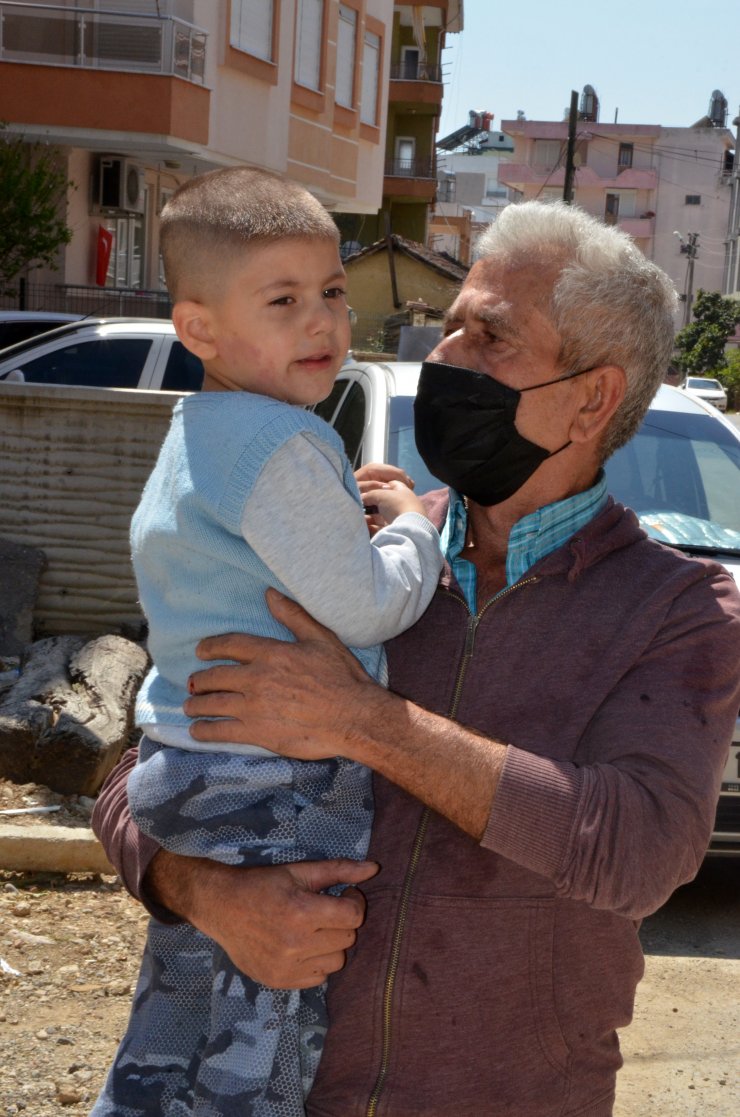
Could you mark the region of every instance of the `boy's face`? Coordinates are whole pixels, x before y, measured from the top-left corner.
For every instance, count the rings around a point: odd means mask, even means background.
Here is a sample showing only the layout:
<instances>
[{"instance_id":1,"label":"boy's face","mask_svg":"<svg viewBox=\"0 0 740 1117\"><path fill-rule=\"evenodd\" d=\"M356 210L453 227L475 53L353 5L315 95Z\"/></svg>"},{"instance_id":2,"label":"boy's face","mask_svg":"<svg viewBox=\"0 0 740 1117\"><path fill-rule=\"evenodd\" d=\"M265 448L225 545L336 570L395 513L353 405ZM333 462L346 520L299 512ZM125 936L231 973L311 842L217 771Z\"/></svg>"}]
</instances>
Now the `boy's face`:
<instances>
[{"instance_id":1,"label":"boy's face","mask_svg":"<svg viewBox=\"0 0 740 1117\"><path fill-rule=\"evenodd\" d=\"M315 404L328 396L350 344L350 325L346 294L346 278L335 243L317 238L281 240L251 249L244 263L233 267L224 294L207 305L215 356L205 361L204 390L247 390L299 405Z\"/></svg>"}]
</instances>

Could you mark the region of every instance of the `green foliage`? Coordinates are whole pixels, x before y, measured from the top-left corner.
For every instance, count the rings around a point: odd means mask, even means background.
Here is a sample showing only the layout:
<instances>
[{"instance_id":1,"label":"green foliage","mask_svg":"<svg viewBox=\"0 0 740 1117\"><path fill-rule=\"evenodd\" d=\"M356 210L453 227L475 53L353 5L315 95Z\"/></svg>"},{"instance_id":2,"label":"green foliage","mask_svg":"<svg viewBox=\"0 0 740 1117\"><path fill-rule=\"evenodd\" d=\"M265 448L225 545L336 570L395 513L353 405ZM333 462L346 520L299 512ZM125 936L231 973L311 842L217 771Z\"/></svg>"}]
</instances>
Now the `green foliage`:
<instances>
[{"instance_id":1,"label":"green foliage","mask_svg":"<svg viewBox=\"0 0 740 1117\"><path fill-rule=\"evenodd\" d=\"M676 352L675 362L684 373L698 375L708 372L717 373L726 366L725 347L727 339L734 331L735 326L740 320L740 305L735 300L724 297L717 292L706 292L699 289L693 311L694 320L678 333L675 340Z\"/></svg>"},{"instance_id":2,"label":"green foliage","mask_svg":"<svg viewBox=\"0 0 740 1117\"><path fill-rule=\"evenodd\" d=\"M734 349L726 358L726 367L717 370L717 377L726 389L728 397L728 410L740 410L740 350Z\"/></svg>"},{"instance_id":3,"label":"green foliage","mask_svg":"<svg viewBox=\"0 0 740 1117\"><path fill-rule=\"evenodd\" d=\"M0 289L7 289L25 268L43 266L56 267L56 251L72 239L72 232L61 215L68 190L71 186L58 162L54 150L42 144L24 142L20 137L6 135L4 124L0 124L0 279Z\"/></svg>"}]
</instances>

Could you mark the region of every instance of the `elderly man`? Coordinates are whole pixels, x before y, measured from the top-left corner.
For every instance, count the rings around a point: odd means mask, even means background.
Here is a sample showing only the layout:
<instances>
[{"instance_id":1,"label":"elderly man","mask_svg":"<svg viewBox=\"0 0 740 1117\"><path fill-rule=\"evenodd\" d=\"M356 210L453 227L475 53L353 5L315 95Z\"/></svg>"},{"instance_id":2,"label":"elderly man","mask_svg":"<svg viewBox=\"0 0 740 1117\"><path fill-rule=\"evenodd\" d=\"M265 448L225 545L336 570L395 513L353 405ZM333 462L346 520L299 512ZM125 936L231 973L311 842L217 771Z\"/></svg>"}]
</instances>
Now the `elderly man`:
<instances>
[{"instance_id":1,"label":"elderly man","mask_svg":"<svg viewBox=\"0 0 740 1117\"><path fill-rule=\"evenodd\" d=\"M131 888L221 942L239 966L263 982L299 987L330 975L330 1030L317 1080L306 1105L311 1117L487 1117L609 1117L620 1059L616 1029L629 1023L643 963L637 932L640 920L695 874L707 845L721 772L740 698L740 602L731 578L716 564L682 556L647 539L633 514L608 498L601 466L606 457L633 434L663 376L672 349L674 294L668 281L622 234L573 209L532 203L508 207L481 242L481 254L447 317L446 335L423 368L415 413L420 453L450 489L428 497L429 512L440 525L448 563L434 601L420 623L388 646L391 692L376 687L328 632L276 594L270 604L299 642L274 644L239 634L203 641L203 658L234 661L195 675L187 711L194 719L226 715L230 722L195 722L192 735L204 740L249 740L299 758L346 756L376 771L376 819L370 856L381 867L331 863L242 870L184 859L156 850L134 830L125 809L125 764L116 772L97 808L96 824ZM362 882L368 908L353 888L340 897L316 894L334 881Z\"/></svg>"}]
</instances>

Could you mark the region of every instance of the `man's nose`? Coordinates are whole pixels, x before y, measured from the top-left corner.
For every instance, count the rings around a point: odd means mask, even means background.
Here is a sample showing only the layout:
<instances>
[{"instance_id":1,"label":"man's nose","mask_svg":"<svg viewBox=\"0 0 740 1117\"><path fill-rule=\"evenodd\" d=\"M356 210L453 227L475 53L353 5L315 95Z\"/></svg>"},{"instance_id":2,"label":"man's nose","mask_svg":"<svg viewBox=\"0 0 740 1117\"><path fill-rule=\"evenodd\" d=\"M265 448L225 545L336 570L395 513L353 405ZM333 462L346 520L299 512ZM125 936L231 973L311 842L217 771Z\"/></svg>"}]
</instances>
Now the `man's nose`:
<instances>
[{"instance_id":1,"label":"man's nose","mask_svg":"<svg viewBox=\"0 0 740 1117\"><path fill-rule=\"evenodd\" d=\"M464 344L463 331L459 329L442 338L434 349L426 359L429 361L452 364L460 363L460 357L464 351Z\"/></svg>"}]
</instances>

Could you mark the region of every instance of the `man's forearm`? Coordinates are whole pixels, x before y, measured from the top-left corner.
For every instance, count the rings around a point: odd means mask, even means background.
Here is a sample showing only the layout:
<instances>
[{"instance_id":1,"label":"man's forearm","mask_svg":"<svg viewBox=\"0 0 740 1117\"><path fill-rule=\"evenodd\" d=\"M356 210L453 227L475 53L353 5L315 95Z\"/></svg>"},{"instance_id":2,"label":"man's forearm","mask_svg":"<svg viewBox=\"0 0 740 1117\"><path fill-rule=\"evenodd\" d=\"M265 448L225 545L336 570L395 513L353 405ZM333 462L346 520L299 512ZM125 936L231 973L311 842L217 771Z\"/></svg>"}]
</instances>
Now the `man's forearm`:
<instances>
[{"instance_id":1,"label":"man's forearm","mask_svg":"<svg viewBox=\"0 0 740 1117\"><path fill-rule=\"evenodd\" d=\"M487 826L493 800L507 753L506 745L478 734L452 721L432 713L397 695L377 689L373 691L373 702L369 704L355 702L346 713L346 729L341 754L368 766L425 803L479 841Z\"/></svg>"}]
</instances>

